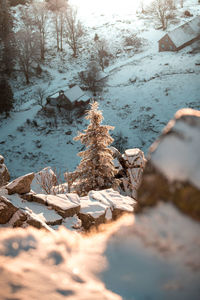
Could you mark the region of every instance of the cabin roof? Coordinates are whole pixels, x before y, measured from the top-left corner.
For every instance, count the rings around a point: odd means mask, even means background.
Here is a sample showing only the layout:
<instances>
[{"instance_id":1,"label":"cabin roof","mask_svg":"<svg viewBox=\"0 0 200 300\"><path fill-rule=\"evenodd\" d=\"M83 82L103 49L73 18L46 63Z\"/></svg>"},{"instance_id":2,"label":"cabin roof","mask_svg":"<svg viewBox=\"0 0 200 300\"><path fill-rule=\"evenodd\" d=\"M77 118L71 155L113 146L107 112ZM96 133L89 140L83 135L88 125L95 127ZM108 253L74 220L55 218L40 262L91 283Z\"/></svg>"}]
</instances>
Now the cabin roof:
<instances>
[{"instance_id":1,"label":"cabin roof","mask_svg":"<svg viewBox=\"0 0 200 300\"><path fill-rule=\"evenodd\" d=\"M194 39L198 37L199 34L200 36L200 16L197 16L190 21L184 24L179 27L168 33L168 35L177 48Z\"/></svg>"},{"instance_id":2,"label":"cabin roof","mask_svg":"<svg viewBox=\"0 0 200 300\"><path fill-rule=\"evenodd\" d=\"M84 93L78 85L75 85L75 86L66 91L65 92L65 96L72 102L73 102L81 98L82 95L83 97Z\"/></svg>"},{"instance_id":3,"label":"cabin roof","mask_svg":"<svg viewBox=\"0 0 200 300\"><path fill-rule=\"evenodd\" d=\"M75 86L66 91L65 92L65 96L72 102L74 102L78 100L87 101L89 98L89 96L85 95L85 92L77 85L75 85Z\"/></svg>"},{"instance_id":4,"label":"cabin roof","mask_svg":"<svg viewBox=\"0 0 200 300\"><path fill-rule=\"evenodd\" d=\"M90 96L85 93L78 85L76 85L71 88L67 90L62 90L66 98L72 103L78 100L87 101L90 99ZM60 91L59 91L52 94L48 97L50 98L57 99L60 95Z\"/></svg>"}]
</instances>

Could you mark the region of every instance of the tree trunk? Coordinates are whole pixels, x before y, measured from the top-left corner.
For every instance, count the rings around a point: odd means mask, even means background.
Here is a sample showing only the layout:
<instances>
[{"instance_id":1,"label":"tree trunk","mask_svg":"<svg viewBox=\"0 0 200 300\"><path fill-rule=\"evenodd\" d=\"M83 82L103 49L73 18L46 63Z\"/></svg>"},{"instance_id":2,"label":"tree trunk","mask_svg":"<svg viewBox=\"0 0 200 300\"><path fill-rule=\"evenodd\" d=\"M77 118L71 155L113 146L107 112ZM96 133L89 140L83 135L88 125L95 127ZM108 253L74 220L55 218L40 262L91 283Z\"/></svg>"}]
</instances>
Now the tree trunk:
<instances>
[{"instance_id":1,"label":"tree trunk","mask_svg":"<svg viewBox=\"0 0 200 300\"><path fill-rule=\"evenodd\" d=\"M25 74L26 82L27 86L30 82L29 79L29 73L27 72Z\"/></svg>"},{"instance_id":2,"label":"tree trunk","mask_svg":"<svg viewBox=\"0 0 200 300\"><path fill-rule=\"evenodd\" d=\"M57 42L57 51L59 51L60 50L59 45L59 38L58 25L57 12L56 14L56 28Z\"/></svg>"},{"instance_id":3,"label":"tree trunk","mask_svg":"<svg viewBox=\"0 0 200 300\"><path fill-rule=\"evenodd\" d=\"M45 58L45 35L43 31L42 33L42 37L41 52L41 60L44 60Z\"/></svg>"},{"instance_id":4,"label":"tree trunk","mask_svg":"<svg viewBox=\"0 0 200 300\"><path fill-rule=\"evenodd\" d=\"M63 22L61 19L61 23L60 34L60 50L63 51L63 26L62 22Z\"/></svg>"}]
</instances>

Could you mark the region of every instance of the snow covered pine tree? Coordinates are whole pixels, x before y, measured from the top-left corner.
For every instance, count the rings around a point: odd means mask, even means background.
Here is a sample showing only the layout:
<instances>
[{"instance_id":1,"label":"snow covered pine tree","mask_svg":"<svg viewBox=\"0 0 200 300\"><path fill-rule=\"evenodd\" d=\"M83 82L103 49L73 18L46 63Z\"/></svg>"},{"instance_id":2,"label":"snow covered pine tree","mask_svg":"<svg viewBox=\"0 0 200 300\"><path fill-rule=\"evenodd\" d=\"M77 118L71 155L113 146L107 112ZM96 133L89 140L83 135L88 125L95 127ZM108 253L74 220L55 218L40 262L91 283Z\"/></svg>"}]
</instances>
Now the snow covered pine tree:
<instances>
[{"instance_id":1,"label":"snow covered pine tree","mask_svg":"<svg viewBox=\"0 0 200 300\"><path fill-rule=\"evenodd\" d=\"M75 141L80 140L82 144L86 145L86 150L78 154L82 159L79 165L75 171L67 174L69 186L73 184L73 188L78 194L82 196L86 195L91 190L99 190L112 187L117 184L117 179L114 178L117 172L114 166L113 159L112 151L108 147L113 141L112 137L109 134L109 130L113 130L114 127L106 125L100 125L103 119L102 112L98 108L98 103L94 101L91 105L91 109L87 112L86 119L91 121L84 133L79 133L77 137L74 138Z\"/></svg>"}]
</instances>

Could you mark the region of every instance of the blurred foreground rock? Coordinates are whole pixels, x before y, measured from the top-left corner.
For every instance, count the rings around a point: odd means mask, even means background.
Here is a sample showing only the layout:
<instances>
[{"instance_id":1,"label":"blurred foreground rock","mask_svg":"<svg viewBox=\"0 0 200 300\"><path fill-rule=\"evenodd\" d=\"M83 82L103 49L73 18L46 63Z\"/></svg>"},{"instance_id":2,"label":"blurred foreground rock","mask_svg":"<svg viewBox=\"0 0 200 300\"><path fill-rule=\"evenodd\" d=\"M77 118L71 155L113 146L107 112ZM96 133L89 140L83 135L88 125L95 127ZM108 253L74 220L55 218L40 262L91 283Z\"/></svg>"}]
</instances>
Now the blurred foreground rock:
<instances>
[{"instance_id":1,"label":"blurred foreground rock","mask_svg":"<svg viewBox=\"0 0 200 300\"><path fill-rule=\"evenodd\" d=\"M143 299L166 300L170 299L179 300L186 299L199 300L200 256L199 248L200 244L199 236L200 224L183 215L171 203L160 203L156 207L149 209L145 213L134 216L129 215L119 219L115 224L105 225L104 230L97 234L91 234L90 236L80 235L67 230L63 227L58 230L54 234L30 228L26 230L18 229L0 229L0 296L1 300L12 299L26 300L31 299L42 299L101 300Z\"/></svg>"},{"instance_id":2,"label":"blurred foreground rock","mask_svg":"<svg viewBox=\"0 0 200 300\"><path fill-rule=\"evenodd\" d=\"M154 205L160 201L160 200L173 202L181 211L200 221L200 111L189 109L183 109L176 112L174 119L169 122L160 138L153 144L150 150L150 156L144 172L142 182L138 192L138 200L140 208Z\"/></svg>"}]
</instances>

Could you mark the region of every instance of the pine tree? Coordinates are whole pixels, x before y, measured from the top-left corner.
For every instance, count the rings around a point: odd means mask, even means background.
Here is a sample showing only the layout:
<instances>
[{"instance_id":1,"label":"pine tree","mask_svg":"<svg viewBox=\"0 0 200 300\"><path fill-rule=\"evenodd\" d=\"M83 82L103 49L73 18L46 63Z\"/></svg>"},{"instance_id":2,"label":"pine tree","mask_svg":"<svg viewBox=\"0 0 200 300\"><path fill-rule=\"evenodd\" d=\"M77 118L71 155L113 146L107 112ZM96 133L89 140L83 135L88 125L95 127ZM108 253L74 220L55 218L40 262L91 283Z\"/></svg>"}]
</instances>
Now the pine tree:
<instances>
[{"instance_id":1,"label":"pine tree","mask_svg":"<svg viewBox=\"0 0 200 300\"><path fill-rule=\"evenodd\" d=\"M77 141L80 140L82 144L86 145L86 150L78 154L82 159L79 165L75 171L68 174L68 180L69 184L73 184L75 191L80 195L85 195L91 190L99 190L112 187L113 185L117 183L115 176L117 172L114 166L113 161L112 151L107 147L114 141L109 134L109 130L113 130L114 127L106 125L100 125L103 119L102 112L98 108L98 103L94 101L91 105L91 109L87 112L87 116L85 118L91 121L84 133L79 133L77 137L73 139Z\"/></svg>"},{"instance_id":2,"label":"pine tree","mask_svg":"<svg viewBox=\"0 0 200 300\"><path fill-rule=\"evenodd\" d=\"M13 108L13 104L14 100L13 99L13 95L12 90L7 80L5 79L1 79L0 82L0 114L4 112L6 113L6 117L7 116L9 115L9 111Z\"/></svg>"},{"instance_id":3,"label":"pine tree","mask_svg":"<svg viewBox=\"0 0 200 300\"><path fill-rule=\"evenodd\" d=\"M14 66L15 48L14 43L13 22L13 18L10 10L9 1L7 0L0 0L0 52L0 72L2 72L5 76L5 73L10 76Z\"/></svg>"}]
</instances>

